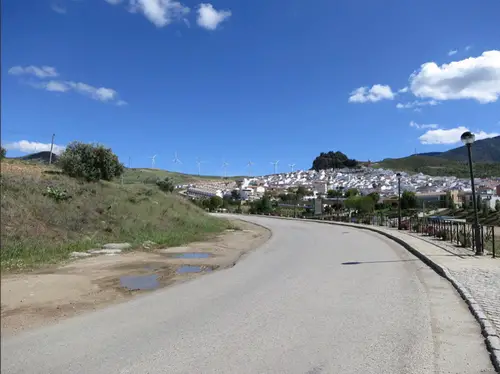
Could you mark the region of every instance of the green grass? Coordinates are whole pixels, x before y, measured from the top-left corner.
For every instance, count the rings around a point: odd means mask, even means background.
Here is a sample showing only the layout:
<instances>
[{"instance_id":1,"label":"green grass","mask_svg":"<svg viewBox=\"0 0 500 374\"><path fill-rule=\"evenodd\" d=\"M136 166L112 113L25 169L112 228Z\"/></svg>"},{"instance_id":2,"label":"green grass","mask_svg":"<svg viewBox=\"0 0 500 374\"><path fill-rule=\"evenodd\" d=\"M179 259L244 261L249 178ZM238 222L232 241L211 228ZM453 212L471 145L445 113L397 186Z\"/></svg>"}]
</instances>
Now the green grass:
<instances>
[{"instance_id":1,"label":"green grass","mask_svg":"<svg viewBox=\"0 0 500 374\"><path fill-rule=\"evenodd\" d=\"M108 182L84 183L60 174L47 174L45 167L19 163L2 163L1 184L2 197L1 204L1 267L3 271L16 271L60 262L68 258L70 252L87 250L109 242L128 242L137 247L148 239L160 245L173 246L202 239L231 227L229 222L208 215L190 202L175 194L165 194L156 187L142 184L121 185ZM59 191L66 191L71 198L60 202L45 193L49 186Z\"/></svg>"},{"instance_id":2,"label":"green grass","mask_svg":"<svg viewBox=\"0 0 500 374\"><path fill-rule=\"evenodd\" d=\"M201 175L201 176L169 171L158 169L136 168L131 168L126 170L123 176L123 180L124 184L142 183L143 184L154 184L158 178L163 179L166 177L171 177L175 184L184 184L195 183L201 181L206 181L210 180L219 181L225 180L219 176L209 176ZM245 177L233 176L226 179L232 181Z\"/></svg>"},{"instance_id":3,"label":"green grass","mask_svg":"<svg viewBox=\"0 0 500 374\"><path fill-rule=\"evenodd\" d=\"M461 178L469 178L469 168L467 163L445 159L437 157L416 155L408 157L395 159L386 159L372 165L374 167L390 169L397 171L420 172L433 176L455 176ZM500 176L500 163L474 163L474 168L475 176L487 178Z\"/></svg>"}]
</instances>

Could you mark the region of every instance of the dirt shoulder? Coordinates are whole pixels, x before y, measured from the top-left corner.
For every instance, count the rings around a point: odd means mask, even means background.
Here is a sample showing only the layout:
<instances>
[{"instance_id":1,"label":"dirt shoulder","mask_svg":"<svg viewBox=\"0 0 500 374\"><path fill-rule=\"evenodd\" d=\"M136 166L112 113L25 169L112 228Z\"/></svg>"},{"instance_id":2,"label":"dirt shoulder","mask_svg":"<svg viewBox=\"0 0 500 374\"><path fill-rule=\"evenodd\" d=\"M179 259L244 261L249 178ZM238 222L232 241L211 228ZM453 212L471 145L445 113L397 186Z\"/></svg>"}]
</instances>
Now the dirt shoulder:
<instances>
[{"instance_id":1,"label":"dirt shoulder","mask_svg":"<svg viewBox=\"0 0 500 374\"><path fill-rule=\"evenodd\" d=\"M228 230L208 241L192 243L186 246L160 249L150 252L131 252L114 255L102 255L73 261L60 267L36 271L28 274L19 274L2 277L1 286L1 317L2 335L13 335L25 330L55 323L63 319L119 302L125 301L136 295L146 293L214 271L233 266L242 256L263 244L271 237L270 231L260 226L247 222L234 220L238 230Z\"/></svg>"}]
</instances>

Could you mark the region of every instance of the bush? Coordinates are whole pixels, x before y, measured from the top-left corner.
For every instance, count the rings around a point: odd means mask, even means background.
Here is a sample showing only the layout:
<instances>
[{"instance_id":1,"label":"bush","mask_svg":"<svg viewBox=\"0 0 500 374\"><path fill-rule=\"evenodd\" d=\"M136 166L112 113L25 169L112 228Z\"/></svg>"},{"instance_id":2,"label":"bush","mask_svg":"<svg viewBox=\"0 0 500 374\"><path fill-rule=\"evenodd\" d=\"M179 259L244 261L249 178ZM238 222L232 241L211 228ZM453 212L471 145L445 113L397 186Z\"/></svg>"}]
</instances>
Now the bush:
<instances>
[{"instance_id":1,"label":"bush","mask_svg":"<svg viewBox=\"0 0 500 374\"><path fill-rule=\"evenodd\" d=\"M1 159L5 158L6 154L6 149L3 147L1 147L0 150L0 159Z\"/></svg>"},{"instance_id":2,"label":"bush","mask_svg":"<svg viewBox=\"0 0 500 374\"><path fill-rule=\"evenodd\" d=\"M123 174L124 170L124 166L119 162L118 158L112 151L112 150L101 145L93 144L87 144L79 142L71 142L59 158L58 162L64 173L71 177L84 179L88 181L93 181L104 180L109 181Z\"/></svg>"},{"instance_id":3,"label":"bush","mask_svg":"<svg viewBox=\"0 0 500 374\"><path fill-rule=\"evenodd\" d=\"M172 179L168 177L167 177L163 180L158 180L156 183L157 185L162 191L167 192L173 192L175 188L175 186Z\"/></svg>"}]
</instances>

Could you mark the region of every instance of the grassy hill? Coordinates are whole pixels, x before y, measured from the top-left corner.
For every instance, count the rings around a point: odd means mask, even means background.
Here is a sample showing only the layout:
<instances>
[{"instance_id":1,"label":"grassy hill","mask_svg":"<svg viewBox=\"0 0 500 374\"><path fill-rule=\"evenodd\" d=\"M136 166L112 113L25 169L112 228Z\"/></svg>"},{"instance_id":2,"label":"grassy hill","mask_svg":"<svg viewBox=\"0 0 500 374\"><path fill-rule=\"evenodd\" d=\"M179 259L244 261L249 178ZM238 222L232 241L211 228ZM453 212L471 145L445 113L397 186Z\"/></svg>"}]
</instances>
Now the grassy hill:
<instances>
[{"instance_id":1,"label":"grassy hill","mask_svg":"<svg viewBox=\"0 0 500 374\"><path fill-rule=\"evenodd\" d=\"M136 247L148 239L160 245L172 246L201 239L208 235L220 232L229 226L228 222L207 215L200 209L176 194L165 194L153 185L138 184L122 185L108 182L84 183L63 175L53 166L29 163L11 159L2 161L0 180L2 193L1 206L1 233L2 245L0 250L1 270L19 270L58 262L67 258L71 252L91 249L108 242L129 242Z\"/></svg>"},{"instance_id":2,"label":"grassy hill","mask_svg":"<svg viewBox=\"0 0 500 374\"><path fill-rule=\"evenodd\" d=\"M207 176L201 175L201 176L168 171L159 169L139 168L127 168L123 176L123 180L124 184L140 183L147 184L154 184L158 178L163 179L166 177L171 177L175 184L187 184L202 181L214 180L221 181L226 179L218 176ZM228 177L227 180L233 181L245 177L236 176Z\"/></svg>"},{"instance_id":3,"label":"grassy hill","mask_svg":"<svg viewBox=\"0 0 500 374\"><path fill-rule=\"evenodd\" d=\"M500 162L500 136L476 141L472 147L472 157L475 162L493 163ZM419 154L419 156L431 156L449 160L467 162L468 158L467 151L465 145L445 152L432 152Z\"/></svg>"},{"instance_id":4,"label":"grassy hill","mask_svg":"<svg viewBox=\"0 0 500 374\"><path fill-rule=\"evenodd\" d=\"M385 159L372 165L374 167L380 167L397 171L420 172L433 176L454 176L462 178L466 178L470 177L468 164L465 162L450 160L440 157L424 155L415 155L403 158ZM476 177L500 177L500 163L486 163L474 162L474 172Z\"/></svg>"}]
</instances>

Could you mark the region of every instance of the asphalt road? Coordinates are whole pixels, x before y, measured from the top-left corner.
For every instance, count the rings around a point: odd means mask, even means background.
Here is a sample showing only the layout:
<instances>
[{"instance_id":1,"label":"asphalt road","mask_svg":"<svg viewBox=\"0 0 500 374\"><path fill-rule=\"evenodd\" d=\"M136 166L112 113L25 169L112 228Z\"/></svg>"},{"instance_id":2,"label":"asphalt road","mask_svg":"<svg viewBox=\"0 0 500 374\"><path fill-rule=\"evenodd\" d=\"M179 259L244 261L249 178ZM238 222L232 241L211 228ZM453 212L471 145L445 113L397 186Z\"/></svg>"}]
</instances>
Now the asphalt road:
<instances>
[{"instance_id":1,"label":"asphalt road","mask_svg":"<svg viewBox=\"0 0 500 374\"><path fill-rule=\"evenodd\" d=\"M214 273L102 310L70 319L56 325L25 333L2 341L1 373L90 373L94 374L127 373L133 374L152 373L286 373L309 374L332 373L396 373L494 373L478 326L464 304L449 284L396 244L370 233L355 229L319 224L254 217L250 219L273 229L273 237L264 246L250 254L233 268Z\"/></svg>"}]
</instances>

